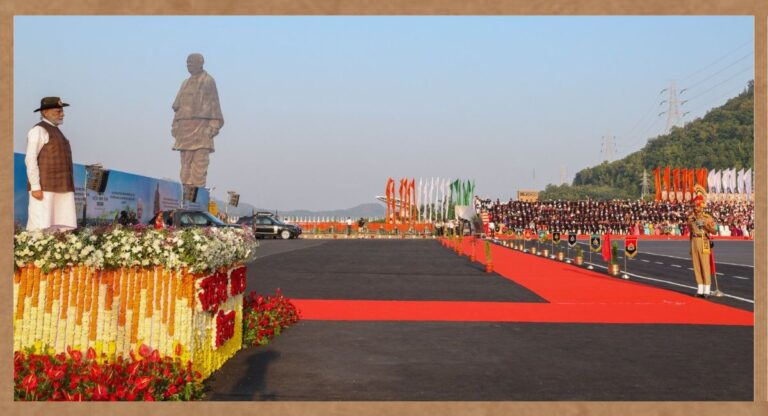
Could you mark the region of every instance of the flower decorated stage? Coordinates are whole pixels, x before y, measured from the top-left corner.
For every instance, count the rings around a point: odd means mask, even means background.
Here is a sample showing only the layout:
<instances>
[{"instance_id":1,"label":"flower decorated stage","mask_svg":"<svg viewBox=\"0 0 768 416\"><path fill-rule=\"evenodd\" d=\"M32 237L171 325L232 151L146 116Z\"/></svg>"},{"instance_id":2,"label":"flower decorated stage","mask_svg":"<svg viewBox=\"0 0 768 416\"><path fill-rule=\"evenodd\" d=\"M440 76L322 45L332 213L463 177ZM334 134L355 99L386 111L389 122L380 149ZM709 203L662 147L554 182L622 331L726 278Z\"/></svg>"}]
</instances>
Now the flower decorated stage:
<instances>
[{"instance_id":1,"label":"flower decorated stage","mask_svg":"<svg viewBox=\"0 0 768 416\"><path fill-rule=\"evenodd\" d=\"M100 230L87 229L74 233L52 234L37 232L21 232L16 234L13 296L14 350L56 354L72 350L93 350L97 356L111 362L127 358L145 345L163 356L177 356L183 361L191 361L194 369L206 377L217 369L242 347L243 298L246 286L246 268L242 265L251 258L256 245L251 234L239 229L197 229L171 230L133 229L119 227Z\"/></svg>"}]
</instances>

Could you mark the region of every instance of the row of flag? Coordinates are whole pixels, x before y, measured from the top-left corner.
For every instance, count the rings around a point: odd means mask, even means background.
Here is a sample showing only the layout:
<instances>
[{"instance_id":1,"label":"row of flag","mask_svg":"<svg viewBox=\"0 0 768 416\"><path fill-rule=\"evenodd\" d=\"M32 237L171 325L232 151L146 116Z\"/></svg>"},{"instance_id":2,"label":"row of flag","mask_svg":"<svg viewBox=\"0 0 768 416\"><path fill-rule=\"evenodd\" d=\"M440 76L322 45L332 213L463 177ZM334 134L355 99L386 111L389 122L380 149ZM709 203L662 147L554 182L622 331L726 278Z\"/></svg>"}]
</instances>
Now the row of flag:
<instances>
[{"instance_id":1,"label":"row of flag","mask_svg":"<svg viewBox=\"0 0 768 416\"><path fill-rule=\"evenodd\" d=\"M655 168L654 173L656 196L655 200L690 200L694 195L694 185L700 185L711 194L720 195L745 195L750 198L752 191L752 169L741 169L737 171L735 168L709 171L705 168L681 168L668 166Z\"/></svg>"},{"instance_id":2,"label":"row of flag","mask_svg":"<svg viewBox=\"0 0 768 416\"><path fill-rule=\"evenodd\" d=\"M605 262L610 262L612 256L611 251L611 234L592 234L590 237L590 250L594 252L601 252ZM625 254L630 258L634 258L638 251L638 236L625 236L624 241L624 246ZM577 244L577 234L572 232L567 235L568 246L572 248ZM524 231L516 230L518 236L522 234L527 241L533 239L533 230L525 229ZM540 242L545 242L549 235L546 231L542 230L538 232L538 238ZM557 232L552 232L551 237L553 243L558 244L561 240L561 233Z\"/></svg>"},{"instance_id":3,"label":"row of flag","mask_svg":"<svg viewBox=\"0 0 768 416\"><path fill-rule=\"evenodd\" d=\"M733 169L713 170L709 172L707 180L707 188L709 193L716 194L745 194L749 198L752 191L752 169L740 169L738 172L734 167Z\"/></svg>"},{"instance_id":4,"label":"row of flag","mask_svg":"<svg viewBox=\"0 0 768 416\"><path fill-rule=\"evenodd\" d=\"M417 183L415 179L401 179L397 192L395 182L392 178L388 178L386 189L386 202L388 209L386 217L389 221L394 220L394 214L397 214L399 220L430 222L439 220L444 221L449 218L453 208L457 205L470 206L475 189L475 181L433 177L431 178L419 178Z\"/></svg>"}]
</instances>

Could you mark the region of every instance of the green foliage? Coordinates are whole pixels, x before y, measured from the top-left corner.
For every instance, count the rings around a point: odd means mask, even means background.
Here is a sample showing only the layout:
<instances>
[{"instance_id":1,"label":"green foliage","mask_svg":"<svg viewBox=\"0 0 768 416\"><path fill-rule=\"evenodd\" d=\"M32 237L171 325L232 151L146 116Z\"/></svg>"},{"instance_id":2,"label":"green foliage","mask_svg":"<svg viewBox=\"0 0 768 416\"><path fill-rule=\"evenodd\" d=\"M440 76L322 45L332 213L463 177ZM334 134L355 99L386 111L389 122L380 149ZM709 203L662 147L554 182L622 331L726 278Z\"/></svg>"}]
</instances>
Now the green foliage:
<instances>
[{"instance_id":1,"label":"green foliage","mask_svg":"<svg viewBox=\"0 0 768 416\"><path fill-rule=\"evenodd\" d=\"M577 244L575 247L575 257L583 257L583 248L580 246L582 245Z\"/></svg>"},{"instance_id":2,"label":"green foliage","mask_svg":"<svg viewBox=\"0 0 768 416\"><path fill-rule=\"evenodd\" d=\"M611 249L611 256L610 263L614 265L615 265L619 264L618 257L618 243L616 242L612 242Z\"/></svg>"},{"instance_id":3,"label":"green foliage","mask_svg":"<svg viewBox=\"0 0 768 416\"><path fill-rule=\"evenodd\" d=\"M643 149L614 162L606 162L580 171L575 175L572 185L548 185L539 196L541 200L561 199L565 200L592 199L636 199L641 196L643 171L647 171L650 193L654 193L653 169L666 166L688 168L726 169L725 168L747 169L754 166L754 84L751 80L744 92L728 101L722 106L711 110L703 117L690 122L683 127L673 129L667 134L650 139Z\"/></svg>"}]
</instances>

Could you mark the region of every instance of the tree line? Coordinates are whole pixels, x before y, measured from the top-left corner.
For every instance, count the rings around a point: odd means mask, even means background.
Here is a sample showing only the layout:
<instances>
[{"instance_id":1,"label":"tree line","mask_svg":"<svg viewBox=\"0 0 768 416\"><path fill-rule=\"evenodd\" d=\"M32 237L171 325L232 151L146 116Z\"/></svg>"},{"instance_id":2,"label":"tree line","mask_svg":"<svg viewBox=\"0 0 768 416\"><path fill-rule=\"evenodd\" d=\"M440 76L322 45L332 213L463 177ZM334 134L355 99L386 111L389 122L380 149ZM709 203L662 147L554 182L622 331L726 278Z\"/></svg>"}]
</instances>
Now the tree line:
<instances>
[{"instance_id":1,"label":"tree line","mask_svg":"<svg viewBox=\"0 0 768 416\"><path fill-rule=\"evenodd\" d=\"M643 172L647 171L649 199L655 195L653 169L664 166L693 168L722 169L730 168L747 169L754 166L754 81L750 81L744 91L721 106L711 110L704 116L688 123L682 127L673 127L669 133L652 138L642 149L618 160L583 169L576 174L571 185L557 185L549 184L539 196L540 200L613 199L636 199L641 197Z\"/></svg>"}]
</instances>

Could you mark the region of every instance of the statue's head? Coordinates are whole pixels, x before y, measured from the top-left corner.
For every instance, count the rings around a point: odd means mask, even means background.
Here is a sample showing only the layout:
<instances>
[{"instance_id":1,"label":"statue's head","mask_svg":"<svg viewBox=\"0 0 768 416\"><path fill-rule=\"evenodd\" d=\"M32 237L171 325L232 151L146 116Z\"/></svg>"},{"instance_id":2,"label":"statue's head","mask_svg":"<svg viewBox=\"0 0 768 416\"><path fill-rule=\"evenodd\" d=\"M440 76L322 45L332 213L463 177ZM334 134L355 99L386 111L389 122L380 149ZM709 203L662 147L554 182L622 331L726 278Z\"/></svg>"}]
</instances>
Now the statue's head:
<instances>
[{"instance_id":1,"label":"statue's head","mask_svg":"<svg viewBox=\"0 0 768 416\"><path fill-rule=\"evenodd\" d=\"M193 53L188 56L187 61L187 68L190 74L195 75L201 73L203 70L204 59L202 55L198 53Z\"/></svg>"}]
</instances>

